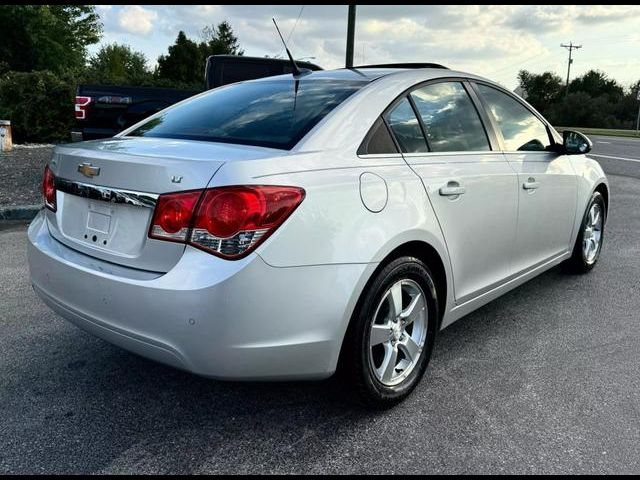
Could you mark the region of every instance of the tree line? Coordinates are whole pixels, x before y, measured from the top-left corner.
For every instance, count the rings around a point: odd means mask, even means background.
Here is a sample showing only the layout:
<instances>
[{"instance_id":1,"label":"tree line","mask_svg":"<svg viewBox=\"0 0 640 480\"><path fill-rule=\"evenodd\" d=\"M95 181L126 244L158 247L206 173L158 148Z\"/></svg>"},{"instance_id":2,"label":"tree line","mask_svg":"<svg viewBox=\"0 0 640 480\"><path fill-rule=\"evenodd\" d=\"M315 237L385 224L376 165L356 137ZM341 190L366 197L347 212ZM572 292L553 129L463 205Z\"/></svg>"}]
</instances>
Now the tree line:
<instances>
[{"instance_id":1,"label":"tree line","mask_svg":"<svg viewBox=\"0 0 640 480\"><path fill-rule=\"evenodd\" d=\"M12 120L14 139L18 142L42 142L67 140L73 121L73 99L78 84L85 83L170 87L200 90L204 88L204 74L205 60L209 55L224 54L242 55L244 52L230 24L226 20L202 28L197 39L190 39L183 31L179 32L175 41L164 54L160 55L154 68L150 68L145 55L124 44L114 43L102 46L94 55L89 55L88 48L102 40L103 26L95 7L91 5L0 5L0 25L11 26L2 30L0 41L0 118Z\"/></svg>"},{"instance_id":2,"label":"tree line","mask_svg":"<svg viewBox=\"0 0 640 480\"><path fill-rule=\"evenodd\" d=\"M160 55L153 71L149 68L144 54L134 50L128 45L115 43L103 46L95 55L88 56L87 47L100 41L102 34L102 25L93 5L1 5L0 10L0 24L13 26L3 33L0 43L0 74L10 71L21 72L48 71L60 74L71 72L82 78L109 83L152 84L159 83L165 86L202 86L205 59L210 55L223 54L240 55L244 53L230 24L225 20L216 25L205 26L200 32L200 41L189 39L183 31L179 32L173 45L169 46L166 54Z\"/></svg>"},{"instance_id":3,"label":"tree line","mask_svg":"<svg viewBox=\"0 0 640 480\"><path fill-rule=\"evenodd\" d=\"M206 26L201 30L199 43L191 39L182 31L179 32L173 45L169 46L167 54L160 55L157 60L157 64L153 70L148 67L145 55L132 49L127 45L115 43L103 46L95 55L89 58L86 73L87 81L104 84L164 86L188 88L197 90L203 88L205 60L208 56L222 54L243 55L244 51L240 48L238 40L228 22L223 21L216 26Z\"/></svg>"},{"instance_id":4,"label":"tree line","mask_svg":"<svg viewBox=\"0 0 640 480\"><path fill-rule=\"evenodd\" d=\"M637 94L640 89L640 79L628 88L624 88L616 80L609 78L603 71L591 70L571 81L567 91L566 83L561 77L551 71L537 74L522 69L518 75L519 87L527 101L555 126L598 128L633 129L635 125L638 108Z\"/></svg>"}]
</instances>

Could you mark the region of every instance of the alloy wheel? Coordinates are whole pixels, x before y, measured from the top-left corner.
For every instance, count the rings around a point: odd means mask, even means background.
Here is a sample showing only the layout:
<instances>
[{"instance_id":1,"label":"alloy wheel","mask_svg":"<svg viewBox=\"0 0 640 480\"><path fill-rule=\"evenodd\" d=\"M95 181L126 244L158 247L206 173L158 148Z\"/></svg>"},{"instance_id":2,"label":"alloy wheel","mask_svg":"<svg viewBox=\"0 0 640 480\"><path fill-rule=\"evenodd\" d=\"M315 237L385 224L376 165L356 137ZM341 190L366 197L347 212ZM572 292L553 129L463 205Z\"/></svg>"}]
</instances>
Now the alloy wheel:
<instances>
[{"instance_id":1,"label":"alloy wheel","mask_svg":"<svg viewBox=\"0 0 640 480\"><path fill-rule=\"evenodd\" d=\"M417 364L424 348L427 336L428 313L424 291L417 282L409 279L402 279L393 284L385 293L377 308L373 318L369 338L369 360L375 376L381 383L387 386L394 386L399 384L410 375Z\"/></svg>"},{"instance_id":2,"label":"alloy wheel","mask_svg":"<svg viewBox=\"0 0 640 480\"><path fill-rule=\"evenodd\" d=\"M603 219L603 214L601 206L597 203L594 203L591 207L588 214L583 233L583 255L586 263L590 264L594 263L600 250L602 233Z\"/></svg>"}]
</instances>

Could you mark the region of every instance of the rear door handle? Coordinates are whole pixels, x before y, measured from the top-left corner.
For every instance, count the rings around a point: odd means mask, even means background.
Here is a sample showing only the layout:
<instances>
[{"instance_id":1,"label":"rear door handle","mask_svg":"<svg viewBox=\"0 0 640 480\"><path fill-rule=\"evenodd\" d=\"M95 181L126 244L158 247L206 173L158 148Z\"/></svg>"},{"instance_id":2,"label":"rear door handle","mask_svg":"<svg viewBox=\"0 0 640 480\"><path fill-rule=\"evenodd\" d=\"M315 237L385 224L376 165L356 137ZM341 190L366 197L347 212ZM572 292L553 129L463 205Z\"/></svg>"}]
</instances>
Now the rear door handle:
<instances>
[{"instance_id":1,"label":"rear door handle","mask_svg":"<svg viewBox=\"0 0 640 480\"><path fill-rule=\"evenodd\" d=\"M447 186L439 188L439 194L442 196L458 196L464 194L466 191L466 187L460 186L458 182L449 182Z\"/></svg>"},{"instance_id":2,"label":"rear door handle","mask_svg":"<svg viewBox=\"0 0 640 480\"><path fill-rule=\"evenodd\" d=\"M527 181L523 183L523 188L526 190L534 190L540 187L540 182L536 181L534 177L530 177Z\"/></svg>"}]
</instances>

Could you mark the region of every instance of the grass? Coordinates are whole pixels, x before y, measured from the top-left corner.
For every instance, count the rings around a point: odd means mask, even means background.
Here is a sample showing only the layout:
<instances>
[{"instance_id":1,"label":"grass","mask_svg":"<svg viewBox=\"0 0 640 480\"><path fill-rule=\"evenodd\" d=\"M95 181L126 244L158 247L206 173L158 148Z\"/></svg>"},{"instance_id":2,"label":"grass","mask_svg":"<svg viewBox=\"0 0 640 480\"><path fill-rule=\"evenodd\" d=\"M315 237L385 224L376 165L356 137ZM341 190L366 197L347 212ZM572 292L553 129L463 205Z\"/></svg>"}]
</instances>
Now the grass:
<instances>
[{"instance_id":1,"label":"grass","mask_svg":"<svg viewBox=\"0 0 640 480\"><path fill-rule=\"evenodd\" d=\"M610 136L629 137L633 137L640 138L636 130L611 129L593 128L571 127L553 127L560 133L564 130L573 130L581 132L588 135L599 135Z\"/></svg>"}]
</instances>

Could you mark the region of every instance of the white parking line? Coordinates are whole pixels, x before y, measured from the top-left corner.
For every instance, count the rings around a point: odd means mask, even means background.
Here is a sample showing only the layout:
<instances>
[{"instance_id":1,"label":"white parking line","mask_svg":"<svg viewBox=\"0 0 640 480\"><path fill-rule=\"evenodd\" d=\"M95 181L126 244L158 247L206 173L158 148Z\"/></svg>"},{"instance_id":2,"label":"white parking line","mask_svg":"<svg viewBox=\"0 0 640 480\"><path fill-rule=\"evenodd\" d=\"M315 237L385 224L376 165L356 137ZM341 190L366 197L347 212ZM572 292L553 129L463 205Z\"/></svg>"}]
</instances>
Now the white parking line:
<instances>
[{"instance_id":1,"label":"white parking line","mask_svg":"<svg viewBox=\"0 0 640 480\"><path fill-rule=\"evenodd\" d=\"M609 144L612 142L602 141L596 141L596 143L601 144Z\"/></svg>"},{"instance_id":2,"label":"white parking line","mask_svg":"<svg viewBox=\"0 0 640 480\"><path fill-rule=\"evenodd\" d=\"M629 158L612 156L595 154L588 154L588 156L598 157L610 159L611 159L634 162L640 163L640 159L637 159Z\"/></svg>"}]
</instances>

